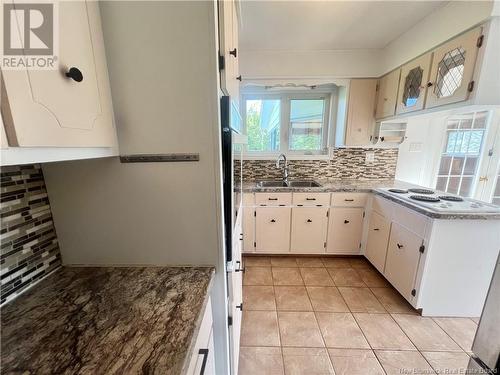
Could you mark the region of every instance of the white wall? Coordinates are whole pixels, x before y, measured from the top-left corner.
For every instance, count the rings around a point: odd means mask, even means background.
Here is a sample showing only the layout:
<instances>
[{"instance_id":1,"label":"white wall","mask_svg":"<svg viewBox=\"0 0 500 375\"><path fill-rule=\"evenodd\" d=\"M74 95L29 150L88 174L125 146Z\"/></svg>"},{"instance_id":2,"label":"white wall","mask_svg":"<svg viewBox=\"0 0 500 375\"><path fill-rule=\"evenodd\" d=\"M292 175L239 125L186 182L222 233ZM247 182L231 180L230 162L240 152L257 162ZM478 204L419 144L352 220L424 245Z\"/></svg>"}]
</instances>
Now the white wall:
<instances>
[{"instance_id":1,"label":"white wall","mask_svg":"<svg viewBox=\"0 0 500 375\"><path fill-rule=\"evenodd\" d=\"M121 154L191 152L200 153L200 162L121 164L118 158L112 158L44 164L43 168L64 264L107 265L113 264L136 265L214 265L217 269L212 293L217 373L227 373L228 365L226 292L222 224L220 148L216 21L215 1L190 2L154 2L112 1L100 3L117 130Z\"/></svg>"},{"instance_id":2,"label":"white wall","mask_svg":"<svg viewBox=\"0 0 500 375\"><path fill-rule=\"evenodd\" d=\"M437 45L475 25L484 21L493 14L493 1L451 1L426 17L382 49L298 51L240 50L240 72L244 79L267 78L319 77L340 78L377 77L414 58Z\"/></svg>"}]
</instances>

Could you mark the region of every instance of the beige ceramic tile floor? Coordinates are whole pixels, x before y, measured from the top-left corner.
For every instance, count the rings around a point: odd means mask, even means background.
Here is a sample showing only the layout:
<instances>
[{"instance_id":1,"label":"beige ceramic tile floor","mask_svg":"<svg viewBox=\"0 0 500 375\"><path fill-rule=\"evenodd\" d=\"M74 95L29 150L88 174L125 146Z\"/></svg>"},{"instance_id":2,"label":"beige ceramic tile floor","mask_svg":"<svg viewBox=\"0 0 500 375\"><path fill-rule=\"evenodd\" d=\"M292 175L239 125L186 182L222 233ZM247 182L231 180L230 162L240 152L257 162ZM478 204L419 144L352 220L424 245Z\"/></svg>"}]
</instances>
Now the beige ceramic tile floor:
<instances>
[{"instance_id":1,"label":"beige ceramic tile floor","mask_svg":"<svg viewBox=\"0 0 500 375\"><path fill-rule=\"evenodd\" d=\"M466 318L441 318L421 317L377 271L363 258L289 257L245 257L245 271L243 286L244 309L242 326L239 375L308 375L331 374L342 375L415 374L430 374L465 373L473 339L477 326L477 320Z\"/></svg>"}]
</instances>

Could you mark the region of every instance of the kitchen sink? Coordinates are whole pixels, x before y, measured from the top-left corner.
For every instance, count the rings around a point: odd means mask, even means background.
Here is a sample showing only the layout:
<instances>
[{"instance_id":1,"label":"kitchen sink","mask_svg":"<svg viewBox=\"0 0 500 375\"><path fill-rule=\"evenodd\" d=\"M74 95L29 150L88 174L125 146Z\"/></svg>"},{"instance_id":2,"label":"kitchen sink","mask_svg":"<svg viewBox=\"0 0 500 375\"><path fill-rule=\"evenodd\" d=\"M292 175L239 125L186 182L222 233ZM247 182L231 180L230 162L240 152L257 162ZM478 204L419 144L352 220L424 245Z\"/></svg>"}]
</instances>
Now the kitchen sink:
<instances>
[{"instance_id":1,"label":"kitchen sink","mask_svg":"<svg viewBox=\"0 0 500 375\"><path fill-rule=\"evenodd\" d=\"M286 182L282 180L268 180L266 181L261 181L257 182L257 187L320 187L321 185L315 181L311 180L291 180Z\"/></svg>"},{"instance_id":2,"label":"kitchen sink","mask_svg":"<svg viewBox=\"0 0 500 375\"><path fill-rule=\"evenodd\" d=\"M291 180L293 181L288 181L288 186L291 187L320 187L321 185L315 181L311 180Z\"/></svg>"}]
</instances>

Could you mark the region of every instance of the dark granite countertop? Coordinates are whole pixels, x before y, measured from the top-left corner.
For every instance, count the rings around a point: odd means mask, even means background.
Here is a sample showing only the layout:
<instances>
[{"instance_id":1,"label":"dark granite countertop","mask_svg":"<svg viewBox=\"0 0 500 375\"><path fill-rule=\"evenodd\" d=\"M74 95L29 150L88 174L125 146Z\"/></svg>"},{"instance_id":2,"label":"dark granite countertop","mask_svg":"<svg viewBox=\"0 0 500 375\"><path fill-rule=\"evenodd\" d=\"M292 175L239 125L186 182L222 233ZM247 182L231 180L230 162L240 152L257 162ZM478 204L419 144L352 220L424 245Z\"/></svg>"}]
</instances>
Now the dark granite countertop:
<instances>
[{"instance_id":1,"label":"dark granite countertop","mask_svg":"<svg viewBox=\"0 0 500 375\"><path fill-rule=\"evenodd\" d=\"M203 309L208 299L208 292L214 271L212 267L63 267L1 309L1 355L2 373L43 374L133 374L139 373L158 374L182 374L194 338L201 323Z\"/></svg>"},{"instance_id":2,"label":"dark granite countertop","mask_svg":"<svg viewBox=\"0 0 500 375\"><path fill-rule=\"evenodd\" d=\"M347 179L339 180L323 180L317 179L316 181L322 186L316 187L258 187L254 181L243 182L242 189L243 193L260 192L367 192L376 194L395 202L431 218L437 219L456 220L500 220L500 214L496 213L470 212L459 213L455 212L440 212L416 205L384 192L379 188L398 188L402 189L415 188L423 188L421 186L398 180L351 180Z\"/></svg>"}]
</instances>

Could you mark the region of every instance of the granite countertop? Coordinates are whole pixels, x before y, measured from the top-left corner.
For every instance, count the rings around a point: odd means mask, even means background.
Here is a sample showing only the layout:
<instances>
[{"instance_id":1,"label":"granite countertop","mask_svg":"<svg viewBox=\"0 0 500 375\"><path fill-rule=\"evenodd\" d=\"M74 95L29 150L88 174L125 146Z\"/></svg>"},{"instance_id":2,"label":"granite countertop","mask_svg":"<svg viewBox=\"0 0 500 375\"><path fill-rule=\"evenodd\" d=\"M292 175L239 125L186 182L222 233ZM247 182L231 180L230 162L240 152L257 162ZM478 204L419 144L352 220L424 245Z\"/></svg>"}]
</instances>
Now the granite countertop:
<instances>
[{"instance_id":1,"label":"granite countertop","mask_svg":"<svg viewBox=\"0 0 500 375\"><path fill-rule=\"evenodd\" d=\"M388 194L379 188L397 188L401 189L416 188L423 188L421 186L398 180L351 180L347 179L339 180L324 180L318 179L314 180L322 186L316 187L258 187L255 181L251 181L243 182L242 191L247 193L252 192L365 192L374 193L429 217L436 219L457 220L464 220L469 219L474 220L478 219L483 220L500 220L500 213L469 212L460 213L454 212L442 212L434 211L425 207L416 205L395 196Z\"/></svg>"},{"instance_id":2,"label":"granite countertop","mask_svg":"<svg viewBox=\"0 0 500 375\"><path fill-rule=\"evenodd\" d=\"M68 374L128 374L139 373L162 374L181 374L201 322L203 309L208 299L208 293L214 271L213 267L63 267L1 309L1 353L2 373L45 374L51 373Z\"/></svg>"}]
</instances>

